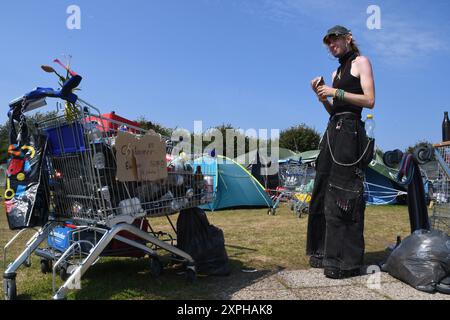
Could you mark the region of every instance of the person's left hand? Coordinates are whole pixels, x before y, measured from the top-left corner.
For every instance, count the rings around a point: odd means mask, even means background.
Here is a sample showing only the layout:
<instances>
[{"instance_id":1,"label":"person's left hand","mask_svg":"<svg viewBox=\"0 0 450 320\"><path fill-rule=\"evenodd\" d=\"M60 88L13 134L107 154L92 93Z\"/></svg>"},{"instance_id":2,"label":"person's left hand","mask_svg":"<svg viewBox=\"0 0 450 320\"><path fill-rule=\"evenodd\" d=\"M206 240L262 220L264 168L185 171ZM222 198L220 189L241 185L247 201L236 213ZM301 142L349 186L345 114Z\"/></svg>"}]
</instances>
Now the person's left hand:
<instances>
[{"instance_id":1,"label":"person's left hand","mask_svg":"<svg viewBox=\"0 0 450 320\"><path fill-rule=\"evenodd\" d=\"M335 93L336 89L325 85L323 85L319 87L317 91L318 96L322 98L331 97L333 97Z\"/></svg>"}]
</instances>

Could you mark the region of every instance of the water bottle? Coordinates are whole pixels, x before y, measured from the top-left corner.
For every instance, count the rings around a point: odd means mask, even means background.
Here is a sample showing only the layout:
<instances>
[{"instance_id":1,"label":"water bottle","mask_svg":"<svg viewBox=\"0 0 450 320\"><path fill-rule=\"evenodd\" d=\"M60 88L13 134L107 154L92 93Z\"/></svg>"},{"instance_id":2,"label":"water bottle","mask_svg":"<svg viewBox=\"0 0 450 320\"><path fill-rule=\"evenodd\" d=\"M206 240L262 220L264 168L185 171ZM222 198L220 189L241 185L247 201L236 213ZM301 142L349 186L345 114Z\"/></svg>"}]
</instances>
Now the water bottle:
<instances>
[{"instance_id":1,"label":"water bottle","mask_svg":"<svg viewBox=\"0 0 450 320\"><path fill-rule=\"evenodd\" d=\"M88 134L89 141L93 143L97 142L101 142L100 141L102 137L102 133L99 129L95 123L91 122L84 124L84 127Z\"/></svg>"},{"instance_id":2,"label":"water bottle","mask_svg":"<svg viewBox=\"0 0 450 320\"><path fill-rule=\"evenodd\" d=\"M444 119L442 125L442 141L445 142L450 140L450 121L448 116L448 112L444 112Z\"/></svg>"},{"instance_id":3,"label":"water bottle","mask_svg":"<svg viewBox=\"0 0 450 320\"><path fill-rule=\"evenodd\" d=\"M369 114L368 113L366 120L365 119L365 124L366 134L368 138L373 139L375 138L374 134L375 126L375 122L373 118L373 115Z\"/></svg>"}]
</instances>

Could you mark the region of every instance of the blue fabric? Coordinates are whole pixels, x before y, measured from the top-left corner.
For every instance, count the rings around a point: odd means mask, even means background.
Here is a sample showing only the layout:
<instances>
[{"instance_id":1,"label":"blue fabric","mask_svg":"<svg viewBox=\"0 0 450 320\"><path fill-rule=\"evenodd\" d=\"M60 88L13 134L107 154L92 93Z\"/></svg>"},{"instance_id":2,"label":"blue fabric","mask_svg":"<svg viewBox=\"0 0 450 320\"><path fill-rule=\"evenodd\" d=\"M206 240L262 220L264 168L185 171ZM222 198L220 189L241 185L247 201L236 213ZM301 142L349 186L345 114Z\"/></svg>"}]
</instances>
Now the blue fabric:
<instances>
[{"instance_id":1,"label":"blue fabric","mask_svg":"<svg viewBox=\"0 0 450 320\"><path fill-rule=\"evenodd\" d=\"M387 178L369 167L366 171L366 182L370 183L374 185L365 185L366 189L365 191L366 197L366 202L369 204L379 205L384 204L393 204L398 203L396 199L397 195L389 196L385 192L389 189L384 189L387 188L392 189L396 189L392 182ZM373 186L375 185L382 186L381 187Z\"/></svg>"},{"instance_id":2,"label":"blue fabric","mask_svg":"<svg viewBox=\"0 0 450 320\"><path fill-rule=\"evenodd\" d=\"M194 169L200 164L203 174L213 173L214 177L214 189L215 193L213 202L202 207L202 209L214 211L215 210L238 207L271 207L273 203L271 199L256 179L252 177L248 171L230 159L221 157L219 158L203 157L194 161Z\"/></svg>"},{"instance_id":3,"label":"blue fabric","mask_svg":"<svg viewBox=\"0 0 450 320\"><path fill-rule=\"evenodd\" d=\"M51 88L45 88L39 87L29 93L25 94L26 100L35 100L47 97L53 97L62 99L67 101L71 103L75 103L79 97L71 92L81 83L82 77L78 75L70 78L65 82L60 90L55 90Z\"/></svg>"},{"instance_id":4,"label":"blue fabric","mask_svg":"<svg viewBox=\"0 0 450 320\"><path fill-rule=\"evenodd\" d=\"M45 88L37 87L37 88L30 92L26 94L25 95L26 99L29 100L35 100L47 97L59 97L60 93L60 92L55 90L51 88Z\"/></svg>"}]
</instances>

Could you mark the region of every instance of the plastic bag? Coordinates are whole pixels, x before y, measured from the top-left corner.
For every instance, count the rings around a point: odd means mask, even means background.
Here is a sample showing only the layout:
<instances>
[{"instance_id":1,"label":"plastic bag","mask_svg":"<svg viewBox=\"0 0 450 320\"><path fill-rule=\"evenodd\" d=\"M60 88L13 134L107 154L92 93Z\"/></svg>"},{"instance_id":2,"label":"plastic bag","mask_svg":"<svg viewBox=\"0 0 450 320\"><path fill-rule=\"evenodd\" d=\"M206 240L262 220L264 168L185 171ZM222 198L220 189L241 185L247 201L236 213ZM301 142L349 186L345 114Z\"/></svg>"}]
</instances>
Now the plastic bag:
<instances>
[{"instance_id":1,"label":"plastic bag","mask_svg":"<svg viewBox=\"0 0 450 320\"><path fill-rule=\"evenodd\" d=\"M199 273L211 275L228 275L230 271L228 256L225 247L224 235L222 230L210 224L204 211L198 208L192 208L181 211L177 221L177 247L182 250L191 255L195 262Z\"/></svg>"},{"instance_id":2,"label":"plastic bag","mask_svg":"<svg viewBox=\"0 0 450 320\"><path fill-rule=\"evenodd\" d=\"M406 283L419 290L431 293L436 292L436 286L444 279L450 275L450 237L442 232L436 230L430 231L422 230L418 230L403 240L397 248L392 252L382 270L387 272L392 276Z\"/></svg>"}]
</instances>

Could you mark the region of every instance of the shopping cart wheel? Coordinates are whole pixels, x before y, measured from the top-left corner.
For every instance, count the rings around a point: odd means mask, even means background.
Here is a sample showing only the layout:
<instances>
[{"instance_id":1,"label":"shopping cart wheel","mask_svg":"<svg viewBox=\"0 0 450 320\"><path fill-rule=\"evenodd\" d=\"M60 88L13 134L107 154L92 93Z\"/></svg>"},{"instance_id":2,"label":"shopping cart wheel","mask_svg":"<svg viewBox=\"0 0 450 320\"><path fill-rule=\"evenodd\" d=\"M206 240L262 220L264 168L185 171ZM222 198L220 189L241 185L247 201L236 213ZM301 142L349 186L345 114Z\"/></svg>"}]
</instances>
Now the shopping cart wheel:
<instances>
[{"instance_id":1,"label":"shopping cart wheel","mask_svg":"<svg viewBox=\"0 0 450 320\"><path fill-rule=\"evenodd\" d=\"M153 277L159 277L162 273L163 271L163 267L159 259L157 258L150 258L150 272Z\"/></svg>"},{"instance_id":2,"label":"shopping cart wheel","mask_svg":"<svg viewBox=\"0 0 450 320\"><path fill-rule=\"evenodd\" d=\"M51 266L51 262L49 260L43 259L40 261L41 271L44 274L50 273L52 270Z\"/></svg>"},{"instance_id":3,"label":"shopping cart wheel","mask_svg":"<svg viewBox=\"0 0 450 320\"><path fill-rule=\"evenodd\" d=\"M270 208L268 211L268 215L276 215L276 209L274 208Z\"/></svg>"},{"instance_id":4,"label":"shopping cart wheel","mask_svg":"<svg viewBox=\"0 0 450 320\"><path fill-rule=\"evenodd\" d=\"M16 282L15 279L4 279L4 288L5 300L16 300L17 296Z\"/></svg>"},{"instance_id":5,"label":"shopping cart wheel","mask_svg":"<svg viewBox=\"0 0 450 320\"><path fill-rule=\"evenodd\" d=\"M307 206L302 208L302 213L306 215L309 213L309 207Z\"/></svg>"}]
</instances>

